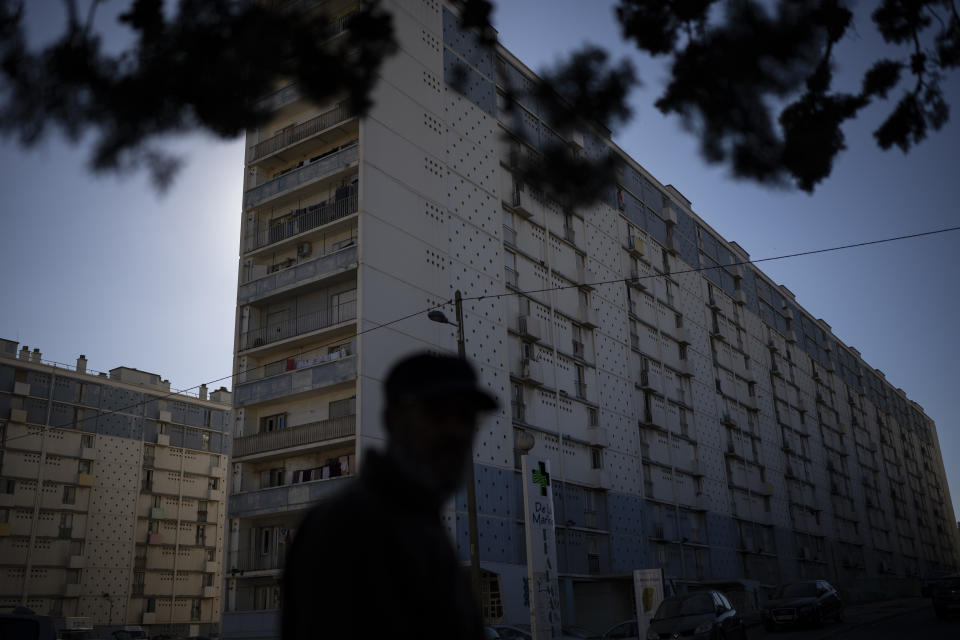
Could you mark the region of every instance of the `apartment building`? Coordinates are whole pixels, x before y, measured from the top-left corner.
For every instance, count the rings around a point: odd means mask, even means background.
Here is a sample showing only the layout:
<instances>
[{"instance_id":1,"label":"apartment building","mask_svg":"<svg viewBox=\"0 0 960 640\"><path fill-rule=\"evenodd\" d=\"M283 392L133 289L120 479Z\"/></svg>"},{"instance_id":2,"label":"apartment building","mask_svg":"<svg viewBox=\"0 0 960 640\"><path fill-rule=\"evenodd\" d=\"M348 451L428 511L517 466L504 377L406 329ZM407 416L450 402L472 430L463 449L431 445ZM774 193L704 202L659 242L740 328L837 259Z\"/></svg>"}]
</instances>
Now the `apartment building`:
<instances>
[{"instance_id":1,"label":"apartment building","mask_svg":"<svg viewBox=\"0 0 960 640\"><path fill-rule=\"evenodd\" d=\"M428 321L425 310L463 291L466 352L502 409L481 424L474 451L485 616L491 621L527 621L522 500L515 436L521 429L535 435L535 451L552 459L564 623L596 628L633 616L632 570L660 566L674 586L700 582L749 580L764 584L817 575L851 586L905 581L934 569L957 567L960 549L934 423L912 402L800 305L791 292L748 263L746 250L718 235L675 187L661 184L592 125L575 131L554 131L537 101L523 94L534 74L501 46L491 51L458 25L456 5L436 0L384 1L393 16L400 51L385 63L368 116L356 119L341 104L311 105L289 84L267 98L273 120L248 134L237 301L235 424L230 494L224 636L276 638L281 574L287 546L307 508L341 488L363 463L364 450L383 445L381 382L392 361L414 350L455 350L454 328ZM620 159L615 185L592 206L576 208L548 199L515 179L515 163L559 139L574 153L597 159L610 151ZM468 552L466 502L461 495L444 514L464 561ZM351 2L317 3L342 23ZM505 90L518 92L519 111L504 111Z\"/></svg>"},{"instance_id":2,"label":"apartment building","mask_svg":"<svg viewBox=\"0 0 960 640\"><path fill-rule=\"evenodd\" d=\"M205 386L194 396L170 392L170 383L158 375L122 366L105 373L88 370L85 356L79 356L75 367L43 361L39 351L9 340L0 341L0 608L24 604L38 613L59 618L81 617L94 625L142 625L148 634L208 635L219 632L225 519L226 475L229 454L231 393L222 388L208 394Z\"/></svg>"}]
</instances>

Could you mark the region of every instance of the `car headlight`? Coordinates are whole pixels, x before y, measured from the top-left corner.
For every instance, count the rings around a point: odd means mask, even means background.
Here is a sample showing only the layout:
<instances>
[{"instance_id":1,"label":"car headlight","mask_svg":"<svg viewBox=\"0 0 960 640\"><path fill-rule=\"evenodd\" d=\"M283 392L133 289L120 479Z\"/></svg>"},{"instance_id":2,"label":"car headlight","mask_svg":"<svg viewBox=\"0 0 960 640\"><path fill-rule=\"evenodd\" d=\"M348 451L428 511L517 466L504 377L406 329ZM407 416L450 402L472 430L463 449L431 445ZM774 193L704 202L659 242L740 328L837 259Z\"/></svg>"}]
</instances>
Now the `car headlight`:
<instances>
[{"instance_id":1,"label":"car headlight","mask_svg":"<svg viewBox=\"0 0 960 640\"><path fill-rule=\"evenodd\" d=\"M659 640L659 635L656 631L651 628L647 629L646 638L648 640Z\"/></svg>"},{"instance_id":2,"label":"car headlight","mask_svg":"<svg viewBox=\"0 0 960 640\"><path fill-rule=\"evenodd\" d=\"M712 629L714 625L714 621L705 621L697 626L694 631L695 635L706 633Z\"/></svg>"}]
</instances>

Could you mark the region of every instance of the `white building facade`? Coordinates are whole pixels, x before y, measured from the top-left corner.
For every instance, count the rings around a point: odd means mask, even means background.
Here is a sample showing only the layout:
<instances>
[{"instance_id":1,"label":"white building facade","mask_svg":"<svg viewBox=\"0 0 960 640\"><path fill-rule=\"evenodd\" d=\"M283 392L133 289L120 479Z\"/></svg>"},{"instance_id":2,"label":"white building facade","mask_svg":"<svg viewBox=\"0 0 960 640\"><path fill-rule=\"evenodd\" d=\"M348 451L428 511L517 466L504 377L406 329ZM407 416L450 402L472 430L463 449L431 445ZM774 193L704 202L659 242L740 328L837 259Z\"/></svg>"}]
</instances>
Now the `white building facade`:
<instances>
[{"instance_id":1,"label":"white building facade","mask_svg":"<svg viewBox=\"0 0 960 640\"><path fill-rule=\"evenodd\" d=\"M960 548L934 424L920 408L801 307L790 292L747 263L747 252L716 234L674 186L664 186L595 129L553 132L535 101L521 96L516 114L503 111L505 89L521 89L534 76L506 50L489 50L459 27L455 6L437 0L384 1L393 16L399 52L385 62L368 116L355 119L341 104L310 105L289 85L268 98L275 110L272 122L248 135L237 313L234 449L231 477L224 636L277 637L279 584L287 544L306 509L344 484L362 466L364 449L383 445L381 380L395 359L417 350L455 351L454 330L426 319L426 310L463 292L466 352L502 409L481 424L474 451L486 619L524 622L526 569L516 433L529 430L553 468L564 623L597 629L632 616L631 570L661 566L673 584L750 579L767 585L804 577L823 577L853 588L906 582L933 570L957 567ZM589 208L570 208L542 197L514 179L515 159L559 138L575 153L597 158L611 151L621 159L614 186ZM468 553L466 504L462 494L444 515L464 559ZM349 13L351 2L325 3L334 17Z\"/></svg>"},{"instance_id":2,"label":"white building facade","mask_svg":"<svg viewBox=\"0 0 960 640\"><path fill-rule=\"evenodd\" d=\"M219 633L223 558L231 396L223 387L208 394L205 385L196 396L171 392L169 383L158 375L123 366L101 373L88 370L83 355L73 367L42 361L40 349L17 348L18 342L0 339L0 607L23 605L56 619L77 618L94 627L142 626L147 634L208 635Z\"/></svg>"}]
</instances>

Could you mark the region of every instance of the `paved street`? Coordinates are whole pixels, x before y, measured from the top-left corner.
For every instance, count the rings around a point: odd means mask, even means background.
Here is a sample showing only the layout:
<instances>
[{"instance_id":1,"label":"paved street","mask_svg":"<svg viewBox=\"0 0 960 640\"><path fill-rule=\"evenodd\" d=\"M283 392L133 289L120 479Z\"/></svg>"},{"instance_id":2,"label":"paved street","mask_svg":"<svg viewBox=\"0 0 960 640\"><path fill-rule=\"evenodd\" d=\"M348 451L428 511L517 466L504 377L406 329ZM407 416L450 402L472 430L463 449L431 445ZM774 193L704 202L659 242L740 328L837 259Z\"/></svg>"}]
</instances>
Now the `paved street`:
<instances>
[{"instance_id":1,"label":"paved street","mask_svg":"<svg viewBox=\"0 0 960 640\"><path fill-rule=\"evenodd\" d=\"M957 640L960 636L960 617L944 620L937 618L928 599L913 598L866 605L851 606L847 608L846 620L842 623L830 622L817 629L794 629L769 632L758 626L750 629L748 637L752 640L889 640L916 637L925 640Z\"/></svg>"}]
</instances>

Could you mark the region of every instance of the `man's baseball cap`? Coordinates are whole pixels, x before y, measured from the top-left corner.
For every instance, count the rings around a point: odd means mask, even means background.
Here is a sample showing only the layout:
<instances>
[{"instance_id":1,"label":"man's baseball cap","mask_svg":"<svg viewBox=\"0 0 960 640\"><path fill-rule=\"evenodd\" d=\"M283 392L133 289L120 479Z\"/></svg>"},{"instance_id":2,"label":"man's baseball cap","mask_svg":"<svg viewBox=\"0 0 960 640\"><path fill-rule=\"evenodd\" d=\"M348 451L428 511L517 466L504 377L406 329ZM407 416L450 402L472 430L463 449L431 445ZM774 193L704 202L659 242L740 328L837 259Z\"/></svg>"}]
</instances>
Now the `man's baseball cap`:
<instances>
[{"instance_id":1,"label":"man's baseball cap","mask_svg":"<svg viewBox=\"0 0 960 640\"><path fill-rule=\"evenodd\" d=\"M396 405L406 401L437 397L455 397L471 403L477 411L488 411L496 409L499 405L495 397L478 386L476 373L473 368L467 361L454 356L420 353L405 358L396 363L389 372L385 384L385 392L388 405Z\"/></svg>"}]
</instances>

